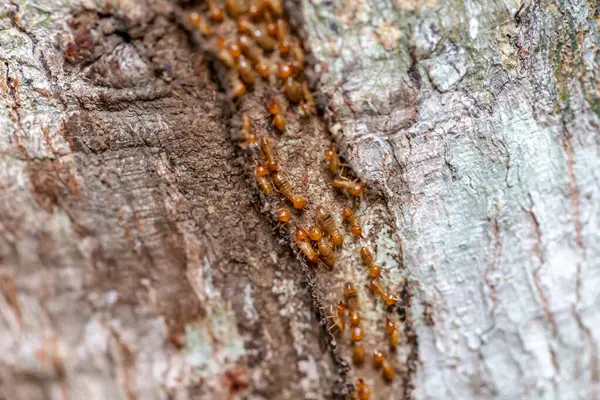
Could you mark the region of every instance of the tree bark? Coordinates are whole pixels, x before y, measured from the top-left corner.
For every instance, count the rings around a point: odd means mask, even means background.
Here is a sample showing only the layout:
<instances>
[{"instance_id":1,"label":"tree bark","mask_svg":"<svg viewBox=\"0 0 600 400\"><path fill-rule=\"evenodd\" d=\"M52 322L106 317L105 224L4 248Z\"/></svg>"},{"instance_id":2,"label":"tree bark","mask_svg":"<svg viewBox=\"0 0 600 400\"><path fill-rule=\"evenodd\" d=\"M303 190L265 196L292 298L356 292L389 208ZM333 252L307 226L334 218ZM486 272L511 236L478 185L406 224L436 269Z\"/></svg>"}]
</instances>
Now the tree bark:
<instances>
[{"instance_id":1,"label":"tree bark","mask_svg":"<svg viewBox=\"0 0 600 400\"><path fill-rule=\"evenodd\" d=\"M261 82L239 102L231 102L221 80L221 69L196 33L187 31L180 15L195 5L164 0L66 3L22 0L9 2L0 11L0 371L0 394L5 399L122 398L318 398L346 396L359 376L370 385L374 398L431 399L527 398L598 399L600 319L596 286L600 283L600 119L598 6L588 0L530 1L401 1L306 1L285 3L293 27L312 54L313 77L324 115L307 118L286 114L288 129L275 146L284 171L316 203L327 205L338 219L342 207L356 203L334 190L321 153L334 142L368 190L357 208L364 231L362 240L349 240L337 253L335 270L310 269L298 255L290 230L272 223L272 214L283 203L258 193L253 176L256 154L237 147L239 117L245 112L256 122L257 135L272 134L263 99L275 89ZM370 364L351 368L352 344L347 333L335 337L326 316L340 299L346 282L353 282L359 291L366 349L384 349L399 376L388 385ZM389 289L403 301L390 311L371 292L357 252L361 245L375 249ZM396 351L386 349L385 318L397 321L403 333ZM311 211L294 218L303 226L311 224Z\"/></svg>"}]
</instances>

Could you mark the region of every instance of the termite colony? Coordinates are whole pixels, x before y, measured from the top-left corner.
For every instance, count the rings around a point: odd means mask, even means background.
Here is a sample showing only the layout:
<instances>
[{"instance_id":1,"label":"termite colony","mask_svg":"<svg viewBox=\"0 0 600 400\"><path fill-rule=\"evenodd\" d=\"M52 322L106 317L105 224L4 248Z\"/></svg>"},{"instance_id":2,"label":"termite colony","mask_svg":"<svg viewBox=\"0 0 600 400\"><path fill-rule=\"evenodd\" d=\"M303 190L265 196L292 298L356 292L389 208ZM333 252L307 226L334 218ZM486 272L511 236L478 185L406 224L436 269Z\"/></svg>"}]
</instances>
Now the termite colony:
<instances>
[{"instance_id":1,"label":"termite colony","mask_svg":"<svg viewBox=\"0 0 600 400\"><path fill-rule=\"evenodd\" d=\"M200 42L205 52L213 57L222 81L239 117L235 137L252 172L253 180L260 192L264 208L270 212L275 222L288 236L292 245L309 266L324 267L326 271L334 271L339 250L349 240L355 245L365 241L360 220L355 211L365 193L366 185L355 178L352 172L342 161L329 136L327 146L320 149L320 161L326 164L329 190L349 204L338 215L325 205L319 205L317 201L324 202L325 194L317 199L315 186L308 184L310 176L306 172L304 182L291 170L298 169L298 161L304 156L281 155L294 144L310 136L311 121L317 117L317 106L308 81L307 63L302 41L292 30L281 0L208 0L186 11L183 17L185 25ZM346 326L345 320L347 311L352 345L352 361L357 366L364 366L367 356L359 304L359 292L351 281L344 285L343 301L332 307L330 333L342 336ZM368 287L390 310L398 307L398 298L387 290L380 267L376 264L373 252L363 245L355 255L368 269ZM394 379L395 370L388 358L379 349L371 349L373 367L389 382ZM381 322L382 337L386 337L392 351L398 343L400 333L396 323L389 319ZM356 380L353 396L360 399L369 399L371 390L363 378ZM343 236L346 229L351 233L349 237Z\"/></svg>"}]
</instances>

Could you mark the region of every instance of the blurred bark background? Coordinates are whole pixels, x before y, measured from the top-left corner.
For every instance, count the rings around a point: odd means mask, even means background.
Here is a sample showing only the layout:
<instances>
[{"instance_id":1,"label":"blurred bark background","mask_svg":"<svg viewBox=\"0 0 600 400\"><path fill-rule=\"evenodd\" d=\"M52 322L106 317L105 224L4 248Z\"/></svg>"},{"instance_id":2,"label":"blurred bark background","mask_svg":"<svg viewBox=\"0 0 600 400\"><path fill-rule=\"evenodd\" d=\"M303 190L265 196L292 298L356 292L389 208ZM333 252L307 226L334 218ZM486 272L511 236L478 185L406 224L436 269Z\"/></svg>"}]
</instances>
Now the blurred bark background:
<instances>
[{"instance_id":1,"label":"blurred bark background","mask_svg":"<svg viewBox=\"0 0 600 400\"><path fill-rule=\"evenodd\" d=\"M363 372L352 370L347 378L332 359L326 332L314 310L315 295L329 304L344 281L316 276L318 292L310 297L298 261L264 216L230 137L230 108L210 66L172 16L178 6L165 0L4 1L0 14L0 397L9 399L292 398L329 398L337 383ZM306 1L285 4L299 22L321 79L317 88L328 97L327 124L346 159L382 204L360 210L366 231L393 283L408 278L415 294L409 312L416 339L395 356L403 379L391 385L372 379L373 398L458 399L595 399L599 398L600 286L600 97L599 5L592 0ZM366 321L377 321L383 311L375 307L364 313ZM350 358L342 344L339 356Z\"/></svg>"}]
</instances>

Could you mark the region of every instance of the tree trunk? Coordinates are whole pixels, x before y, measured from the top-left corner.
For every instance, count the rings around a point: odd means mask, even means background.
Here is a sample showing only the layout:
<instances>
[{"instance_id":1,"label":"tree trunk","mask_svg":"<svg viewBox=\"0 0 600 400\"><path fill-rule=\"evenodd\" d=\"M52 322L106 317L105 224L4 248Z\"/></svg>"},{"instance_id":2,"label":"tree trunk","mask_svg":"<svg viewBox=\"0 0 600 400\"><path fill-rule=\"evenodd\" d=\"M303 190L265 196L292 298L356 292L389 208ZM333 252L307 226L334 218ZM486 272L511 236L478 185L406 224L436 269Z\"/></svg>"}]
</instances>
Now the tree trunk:
<instances>
[{"instance_id":1,"label":"tree trunk","mask_svg":"<svg viewBox=\"0 0 600 400\"><path fill-rule=\"evenodd\" d=\"M315 398L348 396L360 377L370 386L374 398L430 399L598 398L600 322L596 287L600 284L600 93L599 6L590 0L526 1L291 1L285 4L295 36L303 37L314 73L306 72L318 95L322 114L305 117L285 101L286 134L275 135L263 101L280 88L272 81L260 81L238 101L231 101L223 67L214 57L209 41L191 29L184 16L199 5L158 0L84 1L70 2L14 0L0 10L0 399ZM290 228L273 222L273 213L285 204L280 196L260 194L253 175L259 152L238 145L240 117L250 115L257 135L273 137L282 171L310 199L308 211L294 214ZM312 226L317 203L331 210L345 237L333 270L306 265L294 243L294 225ZM352 365L353 346L349 330L336 334L328 317L349 281L357 288L368 360L362 367ZM333 142L367 190L359 202L334 189L322 154ZM388 289L400 302L388 308L369 289L369 277L357 253L362 245L374 249ZM389 384L370 363L370 351L382 349L398 376ZM362 224L363 238L352 239L340 215L343 207L353 206ZM385 318L395 321L401 334L397 348L389 349Z\"/></svg>"}]
</instances>

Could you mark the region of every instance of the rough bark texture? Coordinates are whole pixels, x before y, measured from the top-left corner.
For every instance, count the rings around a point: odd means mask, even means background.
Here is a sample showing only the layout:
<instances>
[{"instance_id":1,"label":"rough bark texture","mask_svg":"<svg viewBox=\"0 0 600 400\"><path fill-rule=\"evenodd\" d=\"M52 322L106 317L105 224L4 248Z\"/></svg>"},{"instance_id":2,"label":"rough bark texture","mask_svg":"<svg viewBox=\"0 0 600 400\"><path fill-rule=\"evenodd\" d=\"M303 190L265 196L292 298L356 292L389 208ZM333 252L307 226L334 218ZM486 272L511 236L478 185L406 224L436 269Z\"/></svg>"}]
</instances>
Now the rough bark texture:
<instances>
[{"instance_id":1,"label":"rough bark texture","mask_svg":"<svg viewBox=\"0 0 600 400\"><path fill-rule=\"evenodd\" d=\"M267 215L277 204L259 196L249 174L254 156L239 151L231 138L240 111L261 119L260 103L270 88L261 86L233 107L219 87L218 73L177 20L178 6L166 1L66 2L22 0L3 5L0 16L0 394L8 399L69 398L324 398L358 376L365 377L377 398L543 398L580 399L598 398L600 313L596 288L600 285L600 92L598 10L588 0L523 2L427 1L308 1L287 4L299 33L305 37L321 78L318 88L328 96L326 119L289 120L290 132L276 147L291 178L337 213L350 200L331 190L320 156L333 137L357 174L369 183L369 192L359 208L366 239L346 244L339 253L336 272L310 271L295 257L285 231L274 229ZM405 334L393 358L400 379L387 386L370 366L346 372L351 349L347 336L333 341L322 322L325 309L339 300L344 282L367 283L355 252L362 243L374 246L390 287L400 293L406 278L415 296L408 311L395 309ZM386 342L382 322L390 313L364 290L360 300L369 349Z\"/></svg>"}]
</instances>

